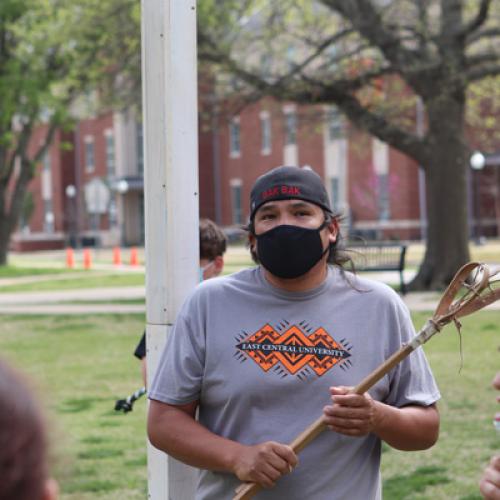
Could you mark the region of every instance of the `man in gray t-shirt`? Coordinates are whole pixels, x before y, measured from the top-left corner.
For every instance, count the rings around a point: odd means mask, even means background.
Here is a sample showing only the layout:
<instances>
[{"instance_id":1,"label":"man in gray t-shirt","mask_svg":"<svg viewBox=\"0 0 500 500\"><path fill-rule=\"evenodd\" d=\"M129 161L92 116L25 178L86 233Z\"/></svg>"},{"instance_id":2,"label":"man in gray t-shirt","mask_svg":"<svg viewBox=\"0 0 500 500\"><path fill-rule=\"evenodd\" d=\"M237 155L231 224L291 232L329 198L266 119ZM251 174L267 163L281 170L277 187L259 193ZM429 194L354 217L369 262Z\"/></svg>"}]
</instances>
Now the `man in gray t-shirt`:
<instances>
[{"instance_id":1,"label":"man in gray t-shirt","mask_svg":"<svg viewBox=\"0 0 500 500\"><path fill-rule=\"evenodd\" d=\"M339 229L322 182L313 171L294 167L277 167L257 180L252 190L249 239L252 256L261 265L224 278L216 278L197 287L182 308L168 342L149 393L151 401L147 427L152 444L180 460L201 469L197 499L230 500L240 480L255 482L266 488L255 497L259 499L374 499L380 496L379 472L381 440L402 451L432 447L438 436L439 417L435 404L440 396L422 349L415 352L363 395L352 394L349 389L370 373L414 334L407 309L394 291L385 285L361 279L340 269L337 245ZM324 432L297 457L287 444L322 413L332 432ZM200 420L194 419L198 407Z\"/></svg>"}]
</instances>

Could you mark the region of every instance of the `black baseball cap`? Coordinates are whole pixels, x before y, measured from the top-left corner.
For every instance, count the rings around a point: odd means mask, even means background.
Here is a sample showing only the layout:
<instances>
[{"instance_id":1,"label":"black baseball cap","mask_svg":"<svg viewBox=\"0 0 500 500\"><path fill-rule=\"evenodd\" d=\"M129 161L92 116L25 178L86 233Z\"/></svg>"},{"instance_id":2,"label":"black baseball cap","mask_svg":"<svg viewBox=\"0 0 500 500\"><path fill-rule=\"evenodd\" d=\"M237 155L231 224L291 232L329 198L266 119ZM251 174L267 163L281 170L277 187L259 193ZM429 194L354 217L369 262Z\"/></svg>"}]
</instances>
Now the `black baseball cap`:
<instances>
[{"instance_id":1,"label":"black baseball cap","mask_svg":"<svg viewBox=\"0 0 500 500\"><path fill-rule=\"evenodd\" d=\"M313 203L319 206L330 213L332 213L329 198L321 177L309 167L281 166L273 169L260 176L255 182L250 195L250 220L253 220L256 212L262 205L268 202L278 200L299 199Z\"/></svg>"}]
</instances>

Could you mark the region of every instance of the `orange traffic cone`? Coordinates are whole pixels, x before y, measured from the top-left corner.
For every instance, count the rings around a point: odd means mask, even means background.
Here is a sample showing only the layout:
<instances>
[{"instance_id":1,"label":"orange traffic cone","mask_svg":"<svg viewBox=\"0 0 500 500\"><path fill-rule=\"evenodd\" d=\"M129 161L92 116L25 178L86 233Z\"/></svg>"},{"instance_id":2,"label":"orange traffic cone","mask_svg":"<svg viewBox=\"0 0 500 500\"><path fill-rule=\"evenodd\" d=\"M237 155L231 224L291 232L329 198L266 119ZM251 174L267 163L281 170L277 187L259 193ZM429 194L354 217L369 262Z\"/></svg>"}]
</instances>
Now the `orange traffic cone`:
<instances>
[{"instance_id":1,"label":"orange traffic cone","mask_svg":"<svg viewBox=\"0 0 500 500\"><path fill-rule=\"evenodd\" d=\"M83 250L83 265L84 269L90 269L92 265L92 260L91 256L90 249L87 248Z\"/></svg>"},{"instance_id":2,"label":"orange traffic cone","mask_svg":"<svg viewBox=\"0 0 500 500\"><path fill-rule=\"evenodd\" d=\"M133 266L138 266L139 264L139 262L137 248L133 247L131 248L130 259L130 265Z\"/></svg>"},{"instance_id":3,"label":"orange traffic cone","mask_svg":"<svg viewBox=\"0 0 500 500\"><path fill-rule=\"evenodd\" d=\"M70 247L69 246L66 250L66 266L69 268L74 268L75 264L74 253L73 249Z\"/></svg>"},{"instance_id":4,"label":"orange traffic cone","mask_svg":"<svg viewBox=\"0 0 500 500\"><path fill-rule=\"evenodd\" d=\"M121 258L120 249L119 247L114 247L113 250L113 264L118 266L122 264Z\"/></svg>"}]
</instances>

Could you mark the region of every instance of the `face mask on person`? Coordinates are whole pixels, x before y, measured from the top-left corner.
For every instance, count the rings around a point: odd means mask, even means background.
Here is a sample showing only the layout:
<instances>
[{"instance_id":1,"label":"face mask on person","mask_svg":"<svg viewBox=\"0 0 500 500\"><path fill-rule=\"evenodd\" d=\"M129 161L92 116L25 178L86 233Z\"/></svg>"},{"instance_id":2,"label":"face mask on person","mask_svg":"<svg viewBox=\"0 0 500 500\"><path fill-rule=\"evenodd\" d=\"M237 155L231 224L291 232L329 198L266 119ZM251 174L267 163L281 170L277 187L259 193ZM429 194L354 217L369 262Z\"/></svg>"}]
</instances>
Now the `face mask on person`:
<instances>
[{"instance_id":1,"label":"face mask on person","mask_svg":"<svg viewBox=\"0 0 500 500\"><path fill-rule=\"evenodd\" d=\"M199 270L199 282L205 281L204 280L204 274L207 269L211 267L214 263L214 261L210 261L209 263L202 267L200 265Z\"/></svg>"},{"instance_id":2,"label":"face mask on person","mask_svg":"<svg viewBox=\"0 0 500 500\"><path fill-rule=\"evenodd\" d=\"M313 229L290 225L280 225L260 235L256 235L258 257L264 268L277 277L285 279L292 279L301 276L310 270L325 254L329 249L329 245L324 251L320 232L327 224L326 220L320 227Z\"/></svg>"}]
</instances>

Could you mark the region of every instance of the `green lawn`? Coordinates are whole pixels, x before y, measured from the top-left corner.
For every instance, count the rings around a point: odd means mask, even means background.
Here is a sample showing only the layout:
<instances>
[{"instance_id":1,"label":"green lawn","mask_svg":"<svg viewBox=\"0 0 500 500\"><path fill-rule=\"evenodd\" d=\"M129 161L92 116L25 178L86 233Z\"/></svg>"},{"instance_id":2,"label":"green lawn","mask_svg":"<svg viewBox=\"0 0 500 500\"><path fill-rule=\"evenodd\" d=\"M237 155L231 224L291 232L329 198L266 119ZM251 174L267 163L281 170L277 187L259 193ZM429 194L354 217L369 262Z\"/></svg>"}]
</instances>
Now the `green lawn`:
<instances>
[{"instance_id":1,"label":"green lawn","mask_svg":"<svg viewBox=\"0 0 500 500\"><path fill-rule=\"evenodd\" d=\"M6 266L0 266L0 278L15 278L27 276L38 276L59 274L63 275L69 273L81 272L73 269L55 268L31 267L23 267L11 265Z\"/></svg>"},{"instance_id":2,"label":"green lawn","mask_svg":"<svg viewBox=\"0 0 500 500\"><path fill-rule=\"evenodd\" d=\"M51 417L51 429L55 445L56 471L62 490L61 500L90 500L96 498L116 500L146 498L146 471L145 398L137 401L133 411L127 414L114 412L114 400L127 396L141 386L139 363L131 354L144 328L144 315L42 316L28 318L17 316L1 316L0 353L33 376L48 407Z\"/></svg>"},{"instance_id":3,"label":"green lawn","mask_svg":"<svg viewBox=\"0 0 500 500\"><path fill-rule=\"evenodd\" d=\"M54 443L56 447L56 474L62 486L61 500L87 500L98 498L114 500L146 498L145 399L139 400L130 414L116 413L113 408L116 399L127 395L140 386L139 364L131 354L144 326L144 315L47 316L32 317L1 316L0 353L33 376L49 409ZM499 448L500 440L493 430L492 419L497 407L490 381L499 367L499 338L500 312L482 312L464 321L462 336L463 366L460 374L460 343L456 331L450 326L430 341L425 347L443 396L440 406L442 420L440 440L435 447L425 452L399 452L384 446L383 460L384 499L478 499L477 482L482 468L492 453ZM419 314L414 316L416 327L422 325L427 315Z\"/></svg>"},{"instance_id":4,"label":"green lawn","mask_svg":"<svg viewBox=\"0 0 500 500\"><path fill-rule=\"evenodd\" d=\"M383 456L384 499L457 499L464 500L481 499L476 486L482 469L494 451L498 452L500 448L500 436L496 435L492 424L494 412L498 411L495 392L491 387L491 379L500 368L499 337L500 312L490 312L481 312L472 317L463 319L462 340L463 364L461 371L460 338L455 328L450 325L426 344L425 349L442 393L442 399L439 404L441 416L441 431L438 443L432 448L423 452L400 452L385 446ZM413 315L416 328L423 324L427 315L421 313Z\"/></svg>"},{"instance_id":5,"label":"green lawn","mask_svg":"<svg viewBox=\"0 0 500 500\"><path fill-rule=\"evenodd\" d=\"M119 272L83 271L80 276L76 277L72 274L67 277L59 276L56 278L48 276L46 280L41 277L36 281L27 283L20 283L0 286L0 293L22 292L53 291L76 289L130 286L144 286L145 282L145 277L143 273Z\"/></svg>"}]
</instances>

